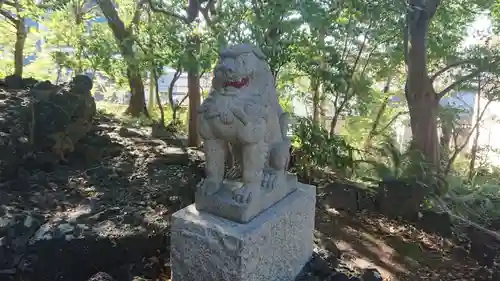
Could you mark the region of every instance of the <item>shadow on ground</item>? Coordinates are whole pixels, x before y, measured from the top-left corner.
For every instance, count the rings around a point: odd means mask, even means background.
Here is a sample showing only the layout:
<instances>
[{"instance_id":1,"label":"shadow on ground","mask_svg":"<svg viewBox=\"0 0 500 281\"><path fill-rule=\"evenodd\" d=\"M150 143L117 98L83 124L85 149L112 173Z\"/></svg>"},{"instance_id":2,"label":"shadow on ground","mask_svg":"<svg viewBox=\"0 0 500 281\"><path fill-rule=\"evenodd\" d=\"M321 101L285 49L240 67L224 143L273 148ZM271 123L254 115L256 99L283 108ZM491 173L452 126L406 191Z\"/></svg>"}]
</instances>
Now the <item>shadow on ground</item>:
<instances>
[{"instance_id":1,"label":"shadow on ground","mask_svg":"<svg viewBox=\"0 0 500 281\"><path fill-rule=\"evenodd\" d=\"M419 230L407 223L390 220L380 215L370 214L366 212L356 213L341 211L329 207L328 196L323 197L319 196L317 205L316 220L316 236L320 244L332 252L338 251L342 261L355 271L365 268L376 268L386 280L412 281L429 280L484 280L482 279L474 279L479 269L476 262L468 258L456 254L454 242L433 234L429 234Z\"/></svg>"}]
</instances>

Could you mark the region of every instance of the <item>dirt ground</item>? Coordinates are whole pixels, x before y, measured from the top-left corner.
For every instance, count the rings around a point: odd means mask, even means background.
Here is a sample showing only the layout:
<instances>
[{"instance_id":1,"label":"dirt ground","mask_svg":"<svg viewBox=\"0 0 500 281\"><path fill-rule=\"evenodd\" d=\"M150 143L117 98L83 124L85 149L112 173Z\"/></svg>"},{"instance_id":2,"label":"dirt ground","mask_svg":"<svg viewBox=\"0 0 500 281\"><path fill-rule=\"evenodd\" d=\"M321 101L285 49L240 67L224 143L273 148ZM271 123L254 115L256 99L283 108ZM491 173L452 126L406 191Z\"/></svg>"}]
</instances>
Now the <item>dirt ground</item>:
<instances>
[{"instance_id":1,"label":"dirt ground","mask_svg":"<svg viewBox=\"0 0 500 281\"><path fill-rule=\"evenodd\" d=\"M418 281L422 280L445 281L500 280L500 271L479 266L476 261L468 258L465 250L454 242L436 235L423 232L408 224L391 220L379 215L364 213L355 214L344 212L340 212L334 209L326 207L327 203L320 199L316 215L316 230L321 244L332 251L340 251L342 261L355 270L366 268L376 268L386 281Z\"/></svg>"}]
</instances>

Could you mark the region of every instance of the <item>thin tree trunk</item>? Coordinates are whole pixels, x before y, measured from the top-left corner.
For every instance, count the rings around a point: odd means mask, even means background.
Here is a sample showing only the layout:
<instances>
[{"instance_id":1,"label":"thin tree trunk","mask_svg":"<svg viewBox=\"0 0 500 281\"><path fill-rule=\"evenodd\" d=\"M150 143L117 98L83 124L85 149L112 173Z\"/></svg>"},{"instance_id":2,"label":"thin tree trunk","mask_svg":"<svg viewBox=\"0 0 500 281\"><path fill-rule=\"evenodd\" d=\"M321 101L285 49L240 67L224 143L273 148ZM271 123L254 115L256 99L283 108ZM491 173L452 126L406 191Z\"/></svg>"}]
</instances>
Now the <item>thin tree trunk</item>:
<instances>
[{"instance_id":1,"label":"thin tree trunk","mask_svg":"<svg viewBox=\"0 0 500 281\"><path fill-rule=\"evenodd\" d=\"M152 66L150 72L149 86L149 90L148 107L147 106L148 111L152 111L155 103L155 98L156 90L157 86L156 77L154 77L153 72L157 72L154 70L154 66Z\"/></svg>"},{"instance_id":2,"label":"thin tree trunk","mask_svg":"<svg viewBox=\"0 0 500 281\"><path fill-rule=\"evenodd\" d=\"M336 110L333 117L332 118L330 125L330 137L333 137L335 134L335 129L337 125L339 118L340 113Z\"/></svg>"},{"instance_id":3,"label":"thin tree trunk","mask_svg":"<svg viewBox=\"0 0 500 281\"><path fill-rule=\"evenodd\" d=\"M467 146L472 135L475 131L475 130L479 130L480 123L483 118L486 111L489 106L492 102L492 100L488 100L486 104L483 107L481 111L476 119L477 121L471 129L471 130L464 141L460 147L456 148L454 152L450 158L446 167L444 174L447 175L451 170L452 165L460 153Z\"/></svg>"},{"instance_id":4,"label":"thin tree trunk","mask_svg":"<svg viewBox=\"0 0 500 281\"><path fill-rule=\"evenodd\" d=\"M313 114L313 119L314 123L319 124L320 116L320 98L319 83L318 79L314 78L311 81L311 90L313 94L312 100Z\"/></svg>"},{"instance_id":5,"label":"thin tree trunk","mask_svg":"<svg viewBox=\"0 0 500 281\"><path fill-rule=\"evenodd\" d=\"M58 65L57 71L57 75L56 79L55 84L59 84L61 79L62 73L62 66L60 65Z\"/></svg>"},{"instance_id":6,"label":"thin tree trunk","mask_svg":"<svg viewBox=\"0 0 500 281\"><path fill-rule=\"evenodd\" d=\"M377 128L381 121L383 114L384 114L390 100L390 95L388 95L388 94L393 76L392 74L388 76L388 77L385 85L383 91L384 96L385 96L381 106L380 107L370 130L364 145L364 148L367 149L371 144L372 140L377 133Z\"/></svg>"},{"instance_id":7,"label":"thin tree trunk","mask_svg":"<svg viewBox=\"0 0 500 281\"><path fill-rule=\"evenodd\" d=\"M441 157L442 162L446 162L449 161L450 153L450 144L453 134L453 125L449 123L451 122L448 120L441 120L441 137L439 142L440 146Z\"/></svg>"},{"instance_id":8,"label":"thin tree trunk","mask_svg":"<svg viewBox=\"0 0 500 281\"><path fill-rule=\"evenodd\" d=\"M481 102L480 104L481 98L481 75L479 75L478 80L478 87L476 107L475 111L477 115L476 118L476 123L475 134L472 147L471 148L471 157L469 165L468 178L469 181L471 181L474 175L475 168L475 164L477 156L478 146L480 134L480 123L482 118L482 114L478 114L481 109Z\"/></svg>"},{"instance_id":9,"label":"thin tree trunk","mask_svg":"<svg viewBox=\"0 0 500 281\"><path fill-rule=\"evenodd\" d=\"M173 99L173 91L175 84L180 77L182 73L182 68L180 62L177 67L173 77L169 85L168 92L168 97L170 105L172 112L172 123L176 124L178 120L178 118L177 113L179 108L185 99L188 95L187 94L179 104L175 104L174 100Z\"/></svg>"},{"instance_id":10,"label":"thin tree trunk","mask_svg":"<svg viewBox=\"0 0 500 281\"><path fill-rule=\"evenodd\" d=\"M188 134L188 146L193 147L197 147L200 145L201 141L198 131L199 124L198 117L198 113L200 106L201 102L200 79L200 73L199 64L196 58L196 54L198 54L200 49L200 38L196 35L192 35L189 41L188 54L188 58L189 64L187 74L188 91L189 99L189 111Z\"/></svg>"},{"instance_id":11,"label":"thin tree trunk","mask_svg":"<svg viewBox=\"0 0 500 281\"><path fill-rule=\"evenodd\" d=\"M159 86L158 84L159 80L159 76L160 76L157 72L155 68L152 68L151 71L150 79L153 81L155 88L154 86L155 92L156 102L160 112L160 124L162 128L165 126L165 115L163 106L161 101L161 97L159 91Z\"/></svg>"},{"instance_id":12,"label":"thin tree trunk","mask_svg":"<svg viewBox=\"0 0 500 281\"><path fill-rule=\"evenodd\" d=\"M14 65L15 69L13 74L22 78L23 73L24 63L24 49L27 36L27 32L25 24L25 18L19 17L16 22L16 37L14 55Z\"/></svg>"}]
</instances>

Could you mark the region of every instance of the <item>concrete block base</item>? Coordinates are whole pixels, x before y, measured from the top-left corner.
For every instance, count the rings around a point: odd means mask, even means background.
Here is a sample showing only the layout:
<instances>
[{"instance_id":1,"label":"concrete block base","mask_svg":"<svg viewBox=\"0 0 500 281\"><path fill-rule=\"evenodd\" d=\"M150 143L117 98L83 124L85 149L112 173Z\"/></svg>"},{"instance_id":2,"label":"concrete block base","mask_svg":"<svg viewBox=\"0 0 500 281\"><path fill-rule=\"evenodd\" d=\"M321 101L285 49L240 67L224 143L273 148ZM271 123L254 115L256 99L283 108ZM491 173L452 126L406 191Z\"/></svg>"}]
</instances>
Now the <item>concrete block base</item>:
<instances>
[{"instance_id":1,"label":"concrete block base","mask_svg":"<svg viewBox=\"0 0 500 281\"><path fill-rule=\"evenodd\" d=\"M193 204L177 212L173 216L171 232L171 247L172 281L293 281L311 257L313 250L313 237L316 195L316 187L299 183L298 189L287 196L247 223L242 224L207 213L198 211Z\"/></svg>"}]
</instances>

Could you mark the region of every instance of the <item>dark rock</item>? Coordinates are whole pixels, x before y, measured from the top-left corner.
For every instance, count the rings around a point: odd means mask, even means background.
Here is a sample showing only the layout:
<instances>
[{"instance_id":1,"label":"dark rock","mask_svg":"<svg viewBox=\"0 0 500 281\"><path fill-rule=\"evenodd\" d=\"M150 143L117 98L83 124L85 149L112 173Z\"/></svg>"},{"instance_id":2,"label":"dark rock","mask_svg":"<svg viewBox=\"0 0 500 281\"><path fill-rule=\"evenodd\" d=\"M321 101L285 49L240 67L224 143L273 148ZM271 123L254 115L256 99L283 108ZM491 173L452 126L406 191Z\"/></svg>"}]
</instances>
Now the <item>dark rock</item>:
<instances>
[{"instance_id":1,"label":"dark rock","mask_svg":"<svg viewBox=\"0 0 500 281\"><path fill-rule=\"evenodd\" d=\"M491 271L486 268L479 267L473 274L474 278L474 281L498 281L496 280L492 279L492 275Z\"/></svg>"},{"instance_id":2,"label":"dark rock","mask_svg":"<svg viewBox=\"0 0 500 281\"><path fill-rule=\"evenodd\" d=\"M355 212L363 210L374 211L376 205L375 198L376 200L375 194L372 190L360 187L354 183L335 182L330 184L323 189L325 191L326 197L325 197L327 204L334 208L338 210L342 210L351 212Z\"/></svg>"},{"instance_id":3,"label":"dark rock","mask_svg":"<svg viewBox=\"0 0 500 281\"><path fill-rule=\"evenodd\" d=\"M471 226L468 229L468 236L470 240L470 249L469 253L471 257L478 261L480 265L488 267L492 267L500 253L500 243L494 238L489 235L489 234L482 231Z\"/></svg>"},{"instance_id":4,"label":"dark rock","mask_svg":"<svg viewBox=\"0 0 500 281\"><path fill-rule=\"evenodd\" d=\"M110 275L104 272L98 272L89 278L88 281L115 281L115 279Z\"/></svg>"},{"instance_id":5,"label":"dark rock","mask_svg":"<svg viewBox=\"0 0 500 281\"><path fill-rule=\"evenodd\" d=\"M357 277L351 277L347 275L346 274L341 272L337 272L329 278L329 281L359 281L359 279L357 280L351 279Z\"/></svg>"},{"instance_id":6,"label":"dark rock","mask_svg":"<svg viewBox=\"0 0 500 281\"><path fill-rule=\"evenodd\" d=\"M96 113L96 105L85 81L90 78L82 78L78 76L70 83L71 87L52 87L47 83L38 83L30 92L33 98L32 105L28 107L27 113L30 117L26 129L32 136L33 141L37 149L44 151L50 151L61 160L66 160L66 154L73 152L77 143L92 129L92 120ZM74 85L80 85L86 91L80 90L73 90Z\"/></svg>"},{"instance_id":7,"label":"dark rock","mask_svg":"<svg viewBox=\"0 0 500 281\"><path fill-rule=\"evenodd\" d=\"M33 213L20 213L16 214L6 213L0 219L0 254L2 254L0 260L0 269L9 269L17 266L21 258L26 251L30 239L34 234L43 222L43 217Z\"/></svg>"},{"instance_id":8,"label":"dark rock","mask_svg":"<svg viewBox=\"0 0 500 281\"><path fill-rule=\"evenodd\" d=\"M59 86L54 85L49 81L41 81L37 83L32 87L32 90L37 91L44 91L53 90L57 88Z\"/></svg>"},{"instance_id":9,"label":"dark rock","mask_svg":"<svg viewBox=\"0 0 500 281\"><path fill-rule=\"evenodd\" d=\"M135 130L123 127L121 127L118 132L121 137L143 137L143 135L139 132L135 131Z\"/></svg>"},{"instance_id":10,"label":"dark rock","mask_svg":"<svg viewBox=\"0 0 500 281\"><path fill-rule=\"evenodd\" d=\"M355 212L358 210L358 194L359 188L354 185L342 183L332 183L325 187L324 190L326 194L325 198L327 203L332 207L338 210L342 210L346 211Z\"/></svg>"},{"instance_id":11,"label":"dark rock","mask_svg":"<svg viewBox=\"0 0 500 281\"><path fill-rule=\"evenodd\" d=\"M425 194L425 190L419 185L413 182L408 182L401 180L387 180L379 183L377 198L377 204L381 213L391 218L401 218L413 221L417 221L420 208L420 206L424 200Z\"/></svg>"},{"instance_id":12,"label":"dark rock","mask_svg":"<svg viewBox=\"0 0 500 281\"><path fill-rule=\"evenodd\" d=\"M358 193L358 210L376 211L376 194L370 190L360 190Z\"/></svg>"},{"instance_id":13,"label":"dark rock","mask_svg":"<svg viewBox=\"0 0 500 281\"><path fill-rule=\"evenodd\" d=\"M38 259L30 265L31 270L25 274L28 280L50 281L54 280L75 281L84 281L98 270L118 269L112 276L126 276L128 272L121 267L127 264L139 262L142 257L149 257L155 255L159 249L165 249L169 247L167 243L168 239L165 234L147 235L141 232L129 233L122 233L119 237L107 236L96 233L91 229L84 229L80 237L74 237L74 229L80 226L67 223L60 223L52 226L48 225L42 227L32 240L27 251ZM106 221L100 223L106 226Z\"/></svg>"},{"instance_id":14,"label":"dark rock","mask_svg":"<svg viewBox=\"0 0 500 281\"><path fill-rule=\"evenodd\" d=\"M371 268L366 268L368 269L364 269L361 275L361 280L364 281L383 281L383 278L381 274L377 269Z\"/></svg>"},{"instance_id":15,"label":"dark rock","mask_svg":"<svg viewBox=\"0 0 500 281\"><path fill-rule=\"evenodd\" d=\"M435 233L440 235L444 237L450 237L452 234L452 224L450 215L446 212L438 213L434 211L430 210L421 210L421 216L417 222L417 227L425 231Z\"/></svg>"},{"instance_id":16,"label":"dark rock","mask_svg":"<svg viewBox=\"0 0 500 281\"><path fill-rule=\"evenodd\" d=\"M11 89L23 89L23 78L17 75L10 75L6 77L5 77L4 81L6 88Z\"/></svg>"},{"instance_id":17,"label":"dark rock","mask_svg":"<svg viewBox=\"0 0 500 281\"><path fill-rule=\"evenodd\" d=\"M70 84L70 91L74 93L82 95L86 95L90 94L91 90L93 87L93 83L91 78L85 75L78 75L73 78L73 79Z\"/></svg>"},{"instance_id":18,"label":"dark rock","mask_svg":"<svg viewBox=\"0 0 500 281\"><path fill-rule=\"evenodd\" d=\"M312 258L310 262L310 269L314 276L318 276L319 277L324 278L331 275L334 271L330 266L330 264L320 256L318 254L314 253Z\"/></svg>"},{"instance_id":19,"label":"dark rock","mask_svg":"<svg viewBox=\"0 0 500 281\"><path fill-rule=\"evenodd\" d=\"M488 228L492 230L500 230L500 219L494 219L490 221L488 225Z\"/></svg>"},{"instance_id":20,"label":"dark rock","mask_svg":"<svg viewBox=\"0 0 500 281\"><path fill-rule=\"evenodd\" d=\"M23 88L31 88L36 84L38 83L38 80L35 79L30 77L31 78L23 78L22 80L22 84Z\"/></svg>"},{"instance_id":21,"label":"dark rock","mask_svg":"<svg viewBox=\"0 0 500 281\"><path fill-rule=\"evenodd\" d=\"M463 259L467 257L469 253L468 252L465 248L460 246L457 246L452 249L452 255L457 258L459 259Z\"/></svg>"},{"instance_id":22,"label":"dark rock","mask_svg":"<svg viewBox=\"0 0 500 281\"><path fill-rule=\"evenodd\" d=\"M93 129L93 119L96 113L95 103L89 90L90 83L87 78L75 77L73 85L79 85L82 90L74 91L67 85L58 86L52 85L49 81L37 82L33 79L26 79L20 82L15 76L10 76L5 79L9 88L21 86L12 84L21 83L29 84L30 90L12 91L0 96L0 180L8 181L20 178L21 167L28 170L41 169L45 171L50 171L61 161L66 161L67 154L73 152L81 139Z\"/></svg>"}]
</instances>

